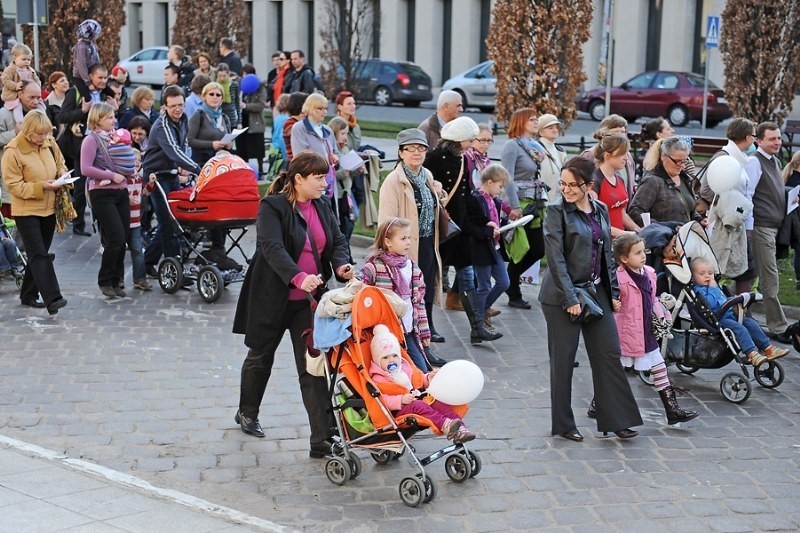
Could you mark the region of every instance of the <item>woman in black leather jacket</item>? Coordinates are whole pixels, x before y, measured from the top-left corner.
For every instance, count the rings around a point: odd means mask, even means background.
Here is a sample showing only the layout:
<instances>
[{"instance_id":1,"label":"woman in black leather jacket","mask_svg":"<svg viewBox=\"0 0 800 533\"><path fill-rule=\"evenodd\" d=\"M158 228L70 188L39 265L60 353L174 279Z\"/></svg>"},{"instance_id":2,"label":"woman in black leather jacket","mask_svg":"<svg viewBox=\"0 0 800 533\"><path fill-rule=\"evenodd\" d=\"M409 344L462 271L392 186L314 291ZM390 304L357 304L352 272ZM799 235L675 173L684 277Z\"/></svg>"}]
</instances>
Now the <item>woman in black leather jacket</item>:
<instances>
[{"instance_id":1,"label":"woman in black leather jacket","mask_svg":"<svg viewBox=\"0 0 800 533\"><path fill-rule=\"evenodd\" d=\"M638 433L629 428L643 423L620 362L620 346L613 312L619 309L619 290L611 248L610 225L607 208L587 195L591 188L594 165L583 158L573 158L564 165L559 183L561 198L548 206L544 224L545 251L548 265L539 296L547 326L550 364L552 434L574 441L582 441L583 437L577 429L571 405L571 390L573 369L579 338L582 333L591 366L596 404L597 431L613 432L621 439L634 438ZM601 319L588 323L573 322L572 318L581 315L581 308L575 287L586 283L593 284L603 315Z\"/></svg>"}]
</instances>

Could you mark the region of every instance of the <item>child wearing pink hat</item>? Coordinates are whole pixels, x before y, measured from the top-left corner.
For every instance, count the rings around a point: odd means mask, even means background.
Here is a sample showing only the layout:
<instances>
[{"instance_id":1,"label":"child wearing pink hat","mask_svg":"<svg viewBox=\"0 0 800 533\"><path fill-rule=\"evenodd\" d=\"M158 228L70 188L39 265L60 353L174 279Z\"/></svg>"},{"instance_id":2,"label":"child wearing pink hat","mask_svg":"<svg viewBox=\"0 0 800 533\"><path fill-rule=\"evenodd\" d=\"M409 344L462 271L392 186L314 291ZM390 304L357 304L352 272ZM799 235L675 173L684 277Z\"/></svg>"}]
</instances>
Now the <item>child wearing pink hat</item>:
<instances>
[{"instance_id":1,"label":"child wearing pink hat","mask_svg":"<svg viewBox=\"0 0 800 533\"><path fill-rule=\"evenodd\" d=\"M401 355L400 345L394 334L384 324L378 324L373 329L373 338L371 342L372 363L369 370L371 379L377 384L384 383L394 383L408 390L405 394L382 394L383 403L395 415L417 414L428 419L450 440L459 445L475 439L475 434L469 431L451 406L437 400L430 404L420 399L420 392L412 384L413 371L411 366ZM426 387L438 370L434 370L427 374L422 374L422 386Z\"/></svg>"}]
</instances>

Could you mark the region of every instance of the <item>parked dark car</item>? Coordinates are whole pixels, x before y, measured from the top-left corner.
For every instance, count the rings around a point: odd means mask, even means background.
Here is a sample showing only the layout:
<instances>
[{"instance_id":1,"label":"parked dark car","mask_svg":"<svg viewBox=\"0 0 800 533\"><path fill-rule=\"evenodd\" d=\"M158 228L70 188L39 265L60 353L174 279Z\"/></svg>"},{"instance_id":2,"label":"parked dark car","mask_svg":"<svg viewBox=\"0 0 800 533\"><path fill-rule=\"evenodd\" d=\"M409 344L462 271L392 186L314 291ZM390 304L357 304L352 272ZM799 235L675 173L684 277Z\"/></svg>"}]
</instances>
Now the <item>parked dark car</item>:
<instances>
[{"instance_id":1,"label":"parked dark car","mask_svg":"<svg viewBox=\"0 0 800 533\"><path fill-rule=\"evenodd\" d=\"M430 76L414 63L402 61L391 61L379 59L370 59L357 62L354 69L358 85L357 92L360 100L374 101L377 105L388 106L395 102L401 103L409 107L418 107L421 102L431 100L433 96L431 90L432 82ZM326 87L326 92L331 99L341 90L345 88L344 80L345 76L344 70L340 65L337 69L337 86L333 88Z\"/></svg>"},{"instance_id":2,"label":"parked dark car","mask_svg":"<svg viewBox=\"0 0 800 533\"><path fill-rule=\"evenodd\" d=\"M704 77L695 73L664 71L650 71L638 75L617 87L611 88L611 101L610 112L624 116L630 123L640 117L651 117L664 116L674 128L684 126L691 120L702 120L704 85ZM732 116L722 89L709 82L709 88L707 106L707 127L712 128L722 121ZM600 121L605 115L605 88L599 88L580 95L577 101L579 110L589 113L594 120Z\"/></svg>"}]
</instances>

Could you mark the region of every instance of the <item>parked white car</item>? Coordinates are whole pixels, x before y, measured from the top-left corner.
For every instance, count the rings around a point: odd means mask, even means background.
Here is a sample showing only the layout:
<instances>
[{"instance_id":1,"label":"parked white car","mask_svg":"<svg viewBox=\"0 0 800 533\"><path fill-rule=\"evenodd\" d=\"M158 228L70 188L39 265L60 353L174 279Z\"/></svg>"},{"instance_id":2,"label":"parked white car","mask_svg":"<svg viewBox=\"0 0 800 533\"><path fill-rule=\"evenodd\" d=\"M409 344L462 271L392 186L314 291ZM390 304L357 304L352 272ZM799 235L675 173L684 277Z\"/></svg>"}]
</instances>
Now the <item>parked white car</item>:
<instances>
[{"instance_id":1,"label":"parked white car","mask_svg":"<svg viewBox=\"0 0 800 533\"><path fill-rule=\"evenodd\" d=\"M489 60L481 63L476 66L449 79L443 84L442 89L454 90L462 95L464 108L471 107L476 107L485 112L490 112L494 110L497 92L496 87L496 79L493 69L493 61Z\"/></svg>"},{"instance_id":2,"label":"parked white car","mask_svg":"<svg viewBox=\"0 0 800 533\"><path fill-rule=\"evenodd\" d=\"M128 76L131 84L148 85L157 89L162 87L164 82L164 69L169 63L167 57L168 47L158 46L143 49L126 59L119 62L119 65L125 68L128 72Z\"/></svg>"}]
</instances>

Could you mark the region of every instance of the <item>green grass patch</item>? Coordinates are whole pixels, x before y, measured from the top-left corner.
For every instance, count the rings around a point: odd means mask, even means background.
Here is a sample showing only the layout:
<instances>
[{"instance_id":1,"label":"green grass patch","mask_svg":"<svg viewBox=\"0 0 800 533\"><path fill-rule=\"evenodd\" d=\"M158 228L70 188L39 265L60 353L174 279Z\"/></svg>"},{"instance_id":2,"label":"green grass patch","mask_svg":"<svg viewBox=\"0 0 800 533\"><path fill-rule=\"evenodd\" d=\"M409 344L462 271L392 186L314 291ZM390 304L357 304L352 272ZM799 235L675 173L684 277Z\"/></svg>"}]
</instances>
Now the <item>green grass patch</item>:
<instances>
[{"instance_id":1,"label":"green grass patch","mask_svg":"<svg viewBox=\"0 0 800 533\"><path fill-rule=\"evenodd\" d=\"M792 257L778 261L778 266L780 278L779 299L782 305L796 307L800 307L800 291L796 290L796 286L797 280L794 272L793 263L793 254Z\"/></svg>"}]
</instances>

